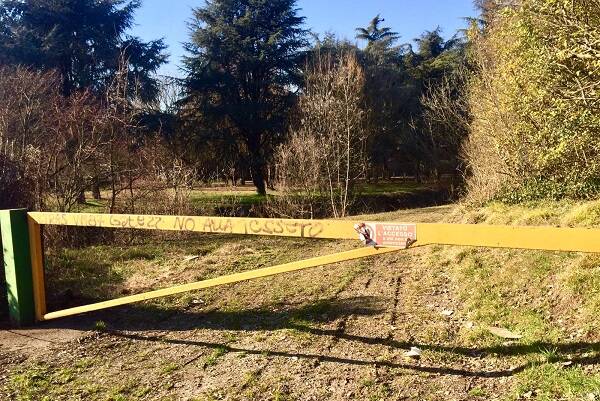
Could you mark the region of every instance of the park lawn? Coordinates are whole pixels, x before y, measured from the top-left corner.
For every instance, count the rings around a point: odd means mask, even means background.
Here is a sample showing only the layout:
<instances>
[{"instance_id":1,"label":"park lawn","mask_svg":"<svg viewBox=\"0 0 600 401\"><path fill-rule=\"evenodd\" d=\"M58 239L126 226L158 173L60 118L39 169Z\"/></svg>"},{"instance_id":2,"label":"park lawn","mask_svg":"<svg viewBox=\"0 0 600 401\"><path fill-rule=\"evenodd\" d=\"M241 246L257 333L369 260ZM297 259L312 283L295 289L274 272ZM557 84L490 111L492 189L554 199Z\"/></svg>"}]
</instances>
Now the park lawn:
<instances>
[{"instance_id":1,"label":"park lawn","mask_svg":"<svg viewBox=\"0 0 600 401\"><path fill-rule=\"evenodd\" d=\"M233 208L238 207L249 208L260 205L267 201L269 197L273 198L279 196L279 192L270 190L267 196L262 196L256 193L254 187L248 185L236 187L227 186L195 188L189 192L189 200L192 210L206 213L207 210L217 210L221 208ZM409 180L393 180L395 181L365 182L358 183L357 194L364 199L383 196L392 198L405 196L428 190L434 187L430 184L417 183ZM86 204L76 205L72 211L78 213L103 213L108 209L109 192L103 191L101 200L93 199L91 193L86 193ZM155 207L154 203L146 205L142 201L138 207L142 210ZM120 203L126 201L126 196L122 194L119 198Z\"/></svg>"}]
</instances>

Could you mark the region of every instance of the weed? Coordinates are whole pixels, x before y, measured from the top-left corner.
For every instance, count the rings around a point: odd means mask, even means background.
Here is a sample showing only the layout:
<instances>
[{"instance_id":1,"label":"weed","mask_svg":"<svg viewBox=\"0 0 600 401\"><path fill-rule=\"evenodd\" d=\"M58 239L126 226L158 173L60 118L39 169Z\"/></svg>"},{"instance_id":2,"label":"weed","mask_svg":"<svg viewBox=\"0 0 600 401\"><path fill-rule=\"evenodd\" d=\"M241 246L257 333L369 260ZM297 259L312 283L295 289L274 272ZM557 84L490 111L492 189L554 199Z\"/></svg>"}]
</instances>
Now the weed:
<instances>
[{"instance_id":1,"label":"weed","mask_svg":"<svg viewBox=\"0 0 600 401\"><path fill-rule=\"evenodd\" d=\"M178 364L171 362L164 365L161 370L163 374L168 374L172 373L180 368L180 367Z\"/></svg>"},{"instance_id":2,"label":"weed","mask_svg":"<svg viewBox=\"0 0 600 401\"><path fill-rule=\"evenodd\" d=\"M560 360L560 356L557 348L555 347L550 348L546 347L544 347L539 350L539 353L545 363L554 363Z\"/></svg>"},{"instance_id":3,"label":"weed","mask_svg":"<svg viewBox=\"0 0 600 401\"><path fill-rule=\"evenodd\" d=\"M578 367L566 368L556 364L547 364L535 365L520 373L517 378L516 390L509 399L516 400L523 397L524 394L531 399L539 401L548 401L557 399L566 400L580 400L586 397L593 399L589 395L600 395L600 376L587 374L583 369Z\"/></svg>"},{"instance_id":4,"label":"weed","mask_svg":"<svg viewBox=\"0 0 600 401\"><path fill-rule=\"evenodd\" d=\"M94 330L102 332L106 331L107 327L106 323L104 321L100 320L94 323Z\"/></svg>"},{"instance_id":5,"label":"weed","mask_svg":"<svg viewBox=\"0 0 600 401\"><path fill-rule=\"evenodd\" d=\"M367 378L365 379L363 379L362 383L361 381L361 386L365 388L369 388L374 386L375 385L375 381L373 379Z\"/></svg>"},{"instance_id":6,"label":"weed","mask_svg":"<svg viewBox=\"0 0 600 401\"><path fill-rule=\"evenodd\" d=\"M204 364L205 367L209 367L215 365L218 359L224 355L228 352L227 348L223 347L218 347L205 359Z\"/></svg>"},{"instance_id":7,"label":"weed","mask_svg":"<svg viewBox=\"0 0 600 401\"><path fill-rule=\"evenodd\" d=\"M470 390L468 394L472 397L486 397L488 396L488 392L484 389L481 387L474 387L474 388Z\"/></svg>"},{"instance_id":8,"label":"weed","mask_svg":"<svg viewBox=\"0 0 600 401\"><path fill-rule=\"evenodd\" d=\"M389 400L392 394L392 390L389 385L390 384L384 383L379 384L375 385L374 383L369 386L370 390L369 401L385 401Z\"/></svg>"}]
</instances>

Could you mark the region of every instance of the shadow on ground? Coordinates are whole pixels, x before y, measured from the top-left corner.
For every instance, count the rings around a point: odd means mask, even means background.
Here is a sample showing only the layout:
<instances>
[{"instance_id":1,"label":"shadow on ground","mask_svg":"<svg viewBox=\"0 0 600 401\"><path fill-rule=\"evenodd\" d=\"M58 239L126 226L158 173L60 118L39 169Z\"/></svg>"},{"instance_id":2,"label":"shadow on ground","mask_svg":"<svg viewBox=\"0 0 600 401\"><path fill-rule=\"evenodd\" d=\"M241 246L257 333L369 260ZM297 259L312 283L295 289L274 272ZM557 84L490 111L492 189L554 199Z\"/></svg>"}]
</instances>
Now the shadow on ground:
<instances>
[{"instance_id":1,"label":"shadow on ground","mask_svg":"<svg viewBox=\"0 0 600 401\"><path fill-rule=\"evenodd\" d=\"M202 329L252 332L288 329L349 342L405 350L411 347L418 347L425 351L432 351L452 354L465 358L481 359L487 356L523 356L547 353L550 349L554 355L551 362L567 362L578 365L600 365L600 357L594 354L600 350L600 343L584 342L557 343L537 342L526 344L515 343L490 347L460 347L397 341L389 337L370 337L345 333L343 329L327 329L316 327L348 316L373 316L383 313L385 299L377 297L352 297L354 298L322 300L310 305L274 305L269 309L237 310L233 311L211 310L200 312L191 310L167 309L138 305L116 309L109 312L105 311L43 324L42 327L54 329L61 328L91 330L98 321L104 322L102 335L128 340L155 342L180 346L223 349L229 352L240 352L291 358L311 359L316 361L355 365L376 365L442 375L489 378L508 377L534 366L536 362L527 362L509 369L472 370L445 366L427 366L423 363L402 363L354 358L346 358L329 355L241 348L227 343L209 342L177 338L177 333Z\"/></svg>"}]
</instances>

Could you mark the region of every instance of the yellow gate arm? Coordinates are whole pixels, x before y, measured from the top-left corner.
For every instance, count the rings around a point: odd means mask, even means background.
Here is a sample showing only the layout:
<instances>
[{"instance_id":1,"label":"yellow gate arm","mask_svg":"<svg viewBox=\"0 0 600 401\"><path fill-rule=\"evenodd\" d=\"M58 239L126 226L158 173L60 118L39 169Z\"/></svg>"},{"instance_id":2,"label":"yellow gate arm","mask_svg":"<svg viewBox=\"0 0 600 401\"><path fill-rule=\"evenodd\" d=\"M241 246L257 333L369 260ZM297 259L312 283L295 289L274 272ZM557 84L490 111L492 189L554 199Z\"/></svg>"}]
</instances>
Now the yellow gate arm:
<instances>
[{"instance_id":1,"label":"yellow gate arm","mask_svg":"<svg viewBox=\"0 0 600 401\"><path fill-rule=\"evenodd\" d=\"M48 320L132 303L185 292L269 276L402 250L407 248L434 244L447 245L600 253L600 229L582 228L532 227L424 223L362 222L346 220L310 220L176 216L85 214L55 213L28 213L29 239L36 320ZM364 243L372 246L345 252L234 274L197 282L54 312L46 313L43 266L40 232L40 225L59 225L89 227L120 228L245 235L255 235L325 239L357 240L359 236Z\"/></svg>"},{"instance_id":2,"label":"yellow gate arm","mask_svg":"<svg viewBox=\"0 0 600 401\"><path fill-rule=\"evenodd\" d=\"M328 239L356 240L358 236L354 226L363 222L344 220L319 220L240 218L190 216L113 215L101 214L41 213L29 213L29 217L41 225L62 225L73 226L197 232L206 233L237 234ZM547 226L535 227L481 225L477 224L397 223L372 222L366 224L373 227L380 226L381 232L389 228L410 227L415 231L413 241L420 245L436 244L466 246L584 252L600 252L600 228L563 228ZM384 243L377 244L382 247L388 246Z\"/></svg>"},{"instance_id":3,"label":"yellow gate arm","mask_svg":"<svg viewBox=\"0 0 600 401\"><path fill-rule=\"evenodd\" d=\"M327 265L339 262L353 260L398 251L401 249L389 248L378 248L368 247L314 258L280 265L233 274L196 282L129 296L116 299L63 310L55 312L48 313L42 316L40 320L48 320L119 306L181 293L254 279L311 268Z\"/></svg>"},{"instance_id":4,"label":"yellow gate arm","mask_svg":"<svg viewBox=\"0 0 600 401\"><path fill-rule=\"evenodd\" d=\"M433 244L465 246L557 251L594 253L600 253L600 229L586 228L563 228L544 226L536 227L479 225L479 224L462 225L454 224L417 224L417 242L420 246Z\"/></svg>"}]
</instances>

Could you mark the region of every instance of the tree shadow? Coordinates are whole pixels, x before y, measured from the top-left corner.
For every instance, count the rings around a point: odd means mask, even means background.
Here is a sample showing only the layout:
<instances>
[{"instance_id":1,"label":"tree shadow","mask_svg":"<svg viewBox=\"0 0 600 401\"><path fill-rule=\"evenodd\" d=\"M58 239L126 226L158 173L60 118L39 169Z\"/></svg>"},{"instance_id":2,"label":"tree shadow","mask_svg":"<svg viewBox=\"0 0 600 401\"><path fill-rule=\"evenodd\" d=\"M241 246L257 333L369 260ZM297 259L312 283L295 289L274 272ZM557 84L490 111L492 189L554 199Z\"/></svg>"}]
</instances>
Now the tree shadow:
<instances>
[{"instance_id":1,"label":"tree shadow","mask_svg":"<svg viewBox=\"0 0 600 401\"><path fill-rule=\"evenodd\" d=\"M383 333L381 337L371 337L347 333L342 329L316 327L352 316L372 316L384 313L387 299L379 297L354 297L342 299L336 298L320 300L312 304L290 304L271 305L269 309L257 309L224 311L216 309L199 312L194 304L186 310L178 309L166 309L151 305L132 305L107 311L103 311L43 324L49 328L74 328L88 330L100 319L106 323L106 333L120 338L185 346L212 348L222 348L231 352L244 352L248 354L267 354L275 356L357 365L376 365L442 375L489 378L512 376L532 366L536 362L528 362L514 368L489 371L471 370L453 367L429 366L419 363L412 364L304 353L239 348L228 344L183 339L153 334L153 332L181 332L199 329L238 331L273 331L288 329L321 337L328 337L355 343L388 347L400 350L416 347L426 350L455 354L467 358L480 358L491 355L518 356L552 353L552 362L569 362L574 365L600 365L600 357L595 353L600 351L600 342L590 342L552 343L548 342L516 343L485 347L460 347L397 341Z\"/></svg>"}]
</instances>

